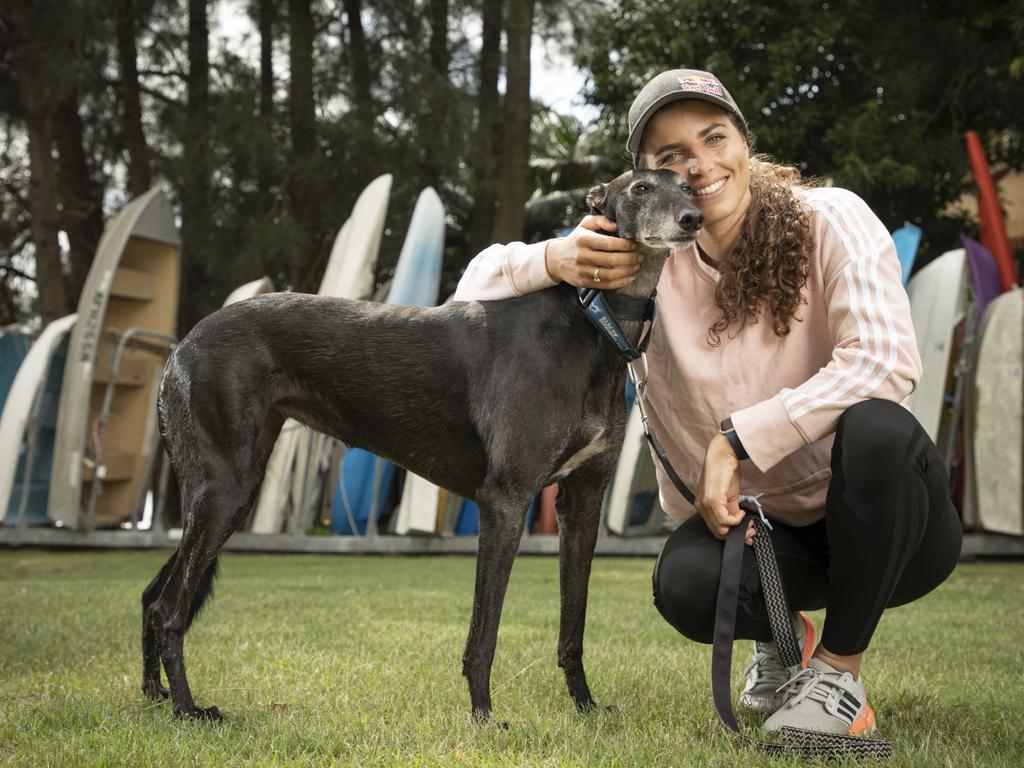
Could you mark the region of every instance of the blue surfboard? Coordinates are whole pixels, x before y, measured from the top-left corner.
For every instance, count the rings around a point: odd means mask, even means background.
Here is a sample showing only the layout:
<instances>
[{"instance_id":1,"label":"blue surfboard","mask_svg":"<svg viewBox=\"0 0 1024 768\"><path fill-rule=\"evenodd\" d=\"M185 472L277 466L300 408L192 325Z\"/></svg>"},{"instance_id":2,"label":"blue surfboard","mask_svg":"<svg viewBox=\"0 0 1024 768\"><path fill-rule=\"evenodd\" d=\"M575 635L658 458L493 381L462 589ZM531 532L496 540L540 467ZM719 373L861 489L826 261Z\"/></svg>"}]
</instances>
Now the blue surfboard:
<instances>
[{"instance_id":1,"label":"blue surfboard","mask_svg":"<svg viewBox=\"0 0 1024 768\"><path fill-rule=\"evenodd\" d=\"M15 525L26 493L24 522L30 526L50 525L51 521L47 514L57 415L69 338L66 334L53 352L43 385L34 404L30 424L35 430L31 452L31 467L26 479L26 466L30 452L24 444L19 454L5 519L6 525Z\"/></svg>"},{"instance_id":2,"label":"blue surfboard","mask_svg":"<svg viewBox=\"0 0 1024 768\"><path fill-rule=\"evenodd\" d=\"M907 285L916 257L922 234L920 228L907 222L903 227L899 228L892 233L892 238L895 244L898 257L900 262L903 286Z\"/></svg>"},{"instance_id":3,"label":"blue surfboard","mask_svg":"<svg viewBox=\"0 0 1024 768\"><path fill-rule=\"evenodd\" d=\"M19 328L8 327L0 331L0 411L2 409L22 361L27 355L30 345L30 338L28 334Z\"/></svg>"},{"instance_id":4,"label":"blue surfboard","mask_svg":"<svg viewBox=\"0 0 1024 768\"><path fill-rule=\"evenodd\" d=\"M433 189L425 188L419 196L397 264L386 304L429 307L437 304L440 285L445 233L445 214L442 202ZM341 463L332 501L331 530L342 535L365 534L376 529L376 524L390 494L396 473L395 465L359 448L347 449Z\"/></svg>"}]
</instances>

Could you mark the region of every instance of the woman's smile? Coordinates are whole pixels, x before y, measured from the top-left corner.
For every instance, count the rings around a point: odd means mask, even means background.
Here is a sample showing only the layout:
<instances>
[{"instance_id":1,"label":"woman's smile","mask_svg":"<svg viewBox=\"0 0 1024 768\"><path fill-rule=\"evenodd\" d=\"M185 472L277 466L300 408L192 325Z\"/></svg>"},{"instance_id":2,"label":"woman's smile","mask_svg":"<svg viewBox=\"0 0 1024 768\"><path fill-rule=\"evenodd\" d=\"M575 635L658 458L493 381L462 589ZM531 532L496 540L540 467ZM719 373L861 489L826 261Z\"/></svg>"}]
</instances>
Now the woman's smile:
<instances>
[{"instance_id":1,"label":"woman's smile","mask_svg":"<svg viewBox=\"0 0 1024 768\"><path fill-rule=\"evenodd\" d=\"M693 198L695 202L699 204L717 198L722 192L727 182L729 177L724 177L702 187L694 188Z\"/></svg>"}]
</instances>

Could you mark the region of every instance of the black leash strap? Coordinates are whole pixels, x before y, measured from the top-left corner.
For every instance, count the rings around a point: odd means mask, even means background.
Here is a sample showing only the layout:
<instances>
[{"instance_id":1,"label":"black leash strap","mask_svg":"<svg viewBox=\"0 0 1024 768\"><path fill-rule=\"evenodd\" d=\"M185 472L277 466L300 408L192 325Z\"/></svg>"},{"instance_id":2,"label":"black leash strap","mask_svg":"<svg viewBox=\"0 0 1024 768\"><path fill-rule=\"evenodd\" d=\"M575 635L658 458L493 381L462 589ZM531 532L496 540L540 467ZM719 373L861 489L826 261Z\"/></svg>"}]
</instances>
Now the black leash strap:
<instances>
[{"instance_id":1,"label":"black leash strap","mask_svg":"<svg viewBox=\"0 0 1024 768\"><path fill-rule=\"evenodd\" d=\"M770 755L798 754L804 757L833 758L848 756L885 759L892 756L892 744L887 740L873 739L784 727L779 732L780 742L761 741L743 734L733 712L731 700L731 667L745 536L748 524L753 524L755 532L753 546L772 632L783 664L791 668L801 666L802 656L793 629L791 616L769 531L771 527L755 496L740 496L740 507L748 513L741 523L731 528L724 544L713 640L712 671L712 693L717 712L724 725L737 737ZM645 356L641 356L643 372L638 375L632 363L627 368L636 389L636 400L647 439L664 470L676 488L692 505L696 497L676 472L649 425L643 402L646 392L647 369Z\"/></svg>"}]
</instances>

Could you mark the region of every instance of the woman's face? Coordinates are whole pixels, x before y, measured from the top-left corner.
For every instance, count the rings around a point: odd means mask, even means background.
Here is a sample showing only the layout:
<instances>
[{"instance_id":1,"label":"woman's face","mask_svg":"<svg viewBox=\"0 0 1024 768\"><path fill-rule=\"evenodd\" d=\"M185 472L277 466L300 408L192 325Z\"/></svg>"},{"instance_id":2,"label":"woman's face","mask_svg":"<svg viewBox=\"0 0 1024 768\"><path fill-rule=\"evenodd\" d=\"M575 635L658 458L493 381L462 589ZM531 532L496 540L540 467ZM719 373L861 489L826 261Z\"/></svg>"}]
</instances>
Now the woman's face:
<instances>
[{"instance_id":1,"label":"woman's face","mask_svg":"<svg viewBox=\"0 0 1024 768\"><path fill-rule=\"evenodd\" d=\"M640 161L642 167L669 169L683 176L694 189L693 201L703 213L706 227L726 222L741 221L750 203L749 178L749 147L727 112L713 104L702 100L689 99L673 103L659 110L648 123L643 136Z\"/></svg>"}]
</instances>

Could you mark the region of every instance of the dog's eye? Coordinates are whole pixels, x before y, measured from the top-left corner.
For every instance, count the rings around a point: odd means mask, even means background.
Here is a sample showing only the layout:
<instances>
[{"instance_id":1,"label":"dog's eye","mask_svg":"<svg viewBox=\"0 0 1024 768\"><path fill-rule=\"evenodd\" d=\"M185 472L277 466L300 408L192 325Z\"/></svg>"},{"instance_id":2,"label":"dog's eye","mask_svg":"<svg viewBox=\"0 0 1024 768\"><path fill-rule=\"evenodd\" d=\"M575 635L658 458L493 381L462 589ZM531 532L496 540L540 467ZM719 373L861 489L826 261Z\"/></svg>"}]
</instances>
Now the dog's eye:
<instances>
[{"instance_id":1,"label":"dog's eye","mask_svg":"<svg viewBox=\"0 0 1024 768\"><path fill-rule=\"evenodd\" d=\"M688 184L684 183L680 186L684 192L689 195L693 195L694 189Z\"/></svg>"},{"instance_id":2,"label":"dog's eye","mask_svg":"<svg viewBox=\"0 0 1024 768\"><path fill-rule=\"evenodd\" d=\"M642 194L650 191L649 185L642 183L637 183L632 186L630 192Z\"/></svg>"}]
</instances>

